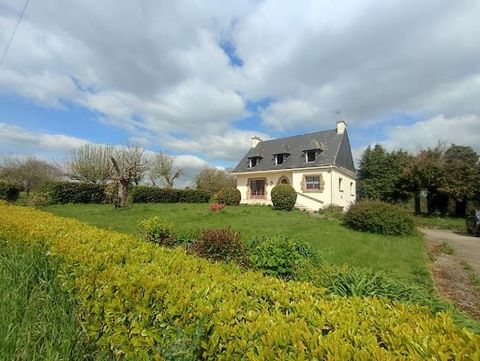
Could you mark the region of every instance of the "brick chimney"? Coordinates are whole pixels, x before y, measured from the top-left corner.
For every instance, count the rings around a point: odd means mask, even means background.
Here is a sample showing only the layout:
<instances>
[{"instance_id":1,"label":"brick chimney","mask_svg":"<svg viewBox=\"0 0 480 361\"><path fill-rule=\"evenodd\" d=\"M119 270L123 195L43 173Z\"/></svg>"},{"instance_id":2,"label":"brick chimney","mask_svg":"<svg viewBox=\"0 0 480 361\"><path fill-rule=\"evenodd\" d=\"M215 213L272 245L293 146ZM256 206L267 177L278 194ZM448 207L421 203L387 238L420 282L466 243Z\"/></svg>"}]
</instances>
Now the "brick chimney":
<instances>
[{"instance_id":1,"label":"brick chimney","mask_svg":"<svg viewBox=\"0 0 480 361\"><path fill-rule=\"evenodd\" d=\"M251 138L251 148L255 148L258 144L259 143L263 141L260 137L256 136L255 136Z\"/></svg>"}]
</instances>

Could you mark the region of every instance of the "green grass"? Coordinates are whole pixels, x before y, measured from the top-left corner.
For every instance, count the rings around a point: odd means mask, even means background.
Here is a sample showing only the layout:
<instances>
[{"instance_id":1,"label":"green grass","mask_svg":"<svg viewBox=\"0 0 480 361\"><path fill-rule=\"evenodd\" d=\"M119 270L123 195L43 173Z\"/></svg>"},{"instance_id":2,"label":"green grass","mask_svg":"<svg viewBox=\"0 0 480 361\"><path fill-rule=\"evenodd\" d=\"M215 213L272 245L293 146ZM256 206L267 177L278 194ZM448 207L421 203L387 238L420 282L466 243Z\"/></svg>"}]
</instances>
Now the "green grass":
<instances>
[{"instance_id":1,"label":"green grass","mask_svg":"<svg viewBox=\"0 0 480 361\"><path fill-rule=\"evenodd\" d=\"M416 216L416 222L418 226L428 228L448 230L463 232L466 232L465 218L457 217L459 218L451 217L437 217L431 216L433 217L422 215L420 216Z\"/></svg>"},{"instance_id":2,"label":"green grass","mask_svg":"<svg viewBox=\"0 0 480 361\"><path fill-rule=\"evenodd\" d=\"M93 225L126 233L137 234L137 225L140 220L154 216L158 216L174 223L174 231L178 234L197 232L202 229L229 226L241 232L242 238L246 239L258 236L267 236L277 234L285 234L294 239L304 240L320 251L326 261L338 265L349 264L355 266L383 270L397 278L413 284L431 287L431 277L427 267L428 260L424 242L420 235L404 237L390 237L353 231L345 228L338 222L311 216L297 210L290 212L275 211L267 206L247 206L229 207L218 213L209 212L207 204L134 204L130 209L116 210L110 205L56 205L43 208L57 215L72 217Z\"/></svg>"},{"instance_id":3,"label":"green grass","mask_svg":"<svg viewBox=\"0 0 480 361\"><path fill-rule=\"evenodd\" d=\"M37 246L28 248L10 245L0 239L0 360L91 360L108 359L95 350L87 341L77 323L73 296L62 289L59 276L59 265L57 261L46 255L44 248Z\"/></svg>"}]
</instances>

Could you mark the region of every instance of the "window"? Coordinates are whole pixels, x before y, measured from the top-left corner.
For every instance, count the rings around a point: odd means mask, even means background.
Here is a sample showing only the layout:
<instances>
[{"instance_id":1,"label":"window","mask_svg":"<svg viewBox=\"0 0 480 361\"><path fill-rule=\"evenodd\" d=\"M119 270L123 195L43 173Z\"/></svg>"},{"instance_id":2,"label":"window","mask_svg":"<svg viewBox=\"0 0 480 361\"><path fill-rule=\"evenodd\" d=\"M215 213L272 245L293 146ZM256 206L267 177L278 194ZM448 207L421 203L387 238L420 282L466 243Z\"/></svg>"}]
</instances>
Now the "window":
<instances>
[{"instance_id":1,"label":"window","mask_svg":"<svg viewBox=\"0 0 480 361\"><path fill-rule=\"evenodd\" d=\"M354 193L354 187L353 189L354 185L353 182L350 182L350 193L353 197Z\"/></svg>"},{"instance_id":2,"label":"window","mask_svg":"<svg viewBox=\"0 0 480 361\"><path fill-rule=\"evenodd\" d=\"M258 163L259 161L259 157L251 157L253 158L249 158L249 163L248 167L251 168L255 167Z\"/></svg>"},{"instance_id":3,"label":"window","mask_svg":"<svg viewBox=\"0 0 480 361\"><path fill-rule=\"evenodd\" d=\"M278 165L282 164L284 161L284 154L276 154L275 157L275 164Z\"/></svg>"},{"instance_id":4,"label":"window","mask_svg":"<svg viewBox=\"0 0 480 361\"><path fill-rule=\"evenodd\" d=\"M339 178L338 187L339 187L339 191L342 192L343 192L342 184L343 180L343 178Z\"/></svg>"},{"instance_id":5,"label":"window","mask_svg":"<svg viewBox=\"0 0 480 361\"><path fill-rule=\"evenodd\" d=\"M255 180L250 180L250 198L255 199L263 199L265 195L265 180L263 179L253 179Z\"/></svg>"},{"instance_id":6,"label":"window","mask_svg":"<svg viewBox=\"0 0 480 361\"><path fill-rule=\"evenodd\" d=\"M318 176L305 176L305 186L306 190L319 190L320 188L320 177Z\"/></svg>"},{"instance_id":7,"label":"window","mask_svg":"<svg viewBox=\"0 0 480 361\"><path fill-rule=\"evenodd\" d=\"M305 152L306 158L306 162L314 162L316 157L316 151L314 150L309 150Z\"/></svg>"}]
</instances>

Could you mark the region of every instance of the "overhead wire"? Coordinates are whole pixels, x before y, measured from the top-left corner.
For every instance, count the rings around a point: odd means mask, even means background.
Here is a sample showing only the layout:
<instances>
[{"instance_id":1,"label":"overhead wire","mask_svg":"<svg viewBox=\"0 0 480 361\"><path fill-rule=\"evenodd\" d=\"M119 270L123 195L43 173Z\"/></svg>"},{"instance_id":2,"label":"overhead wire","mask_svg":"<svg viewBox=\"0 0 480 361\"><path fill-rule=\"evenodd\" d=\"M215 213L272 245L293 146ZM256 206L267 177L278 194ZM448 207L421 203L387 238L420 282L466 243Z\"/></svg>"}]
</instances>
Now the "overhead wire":
<instances>
[{"instance_id":1,"label":"overhead wire","mask_svg":"<svg viewBox=\"0 0 480 361\"><path fill-rule=\"evenodd\" d=\"M22 20L27 7L29 2L29 0L26 0L22 10L17 20L17 22L15 27L9 40L0 60L0 66L2 65L4 60L11 45L16 32Z\"/></svg>"}]
</instances>

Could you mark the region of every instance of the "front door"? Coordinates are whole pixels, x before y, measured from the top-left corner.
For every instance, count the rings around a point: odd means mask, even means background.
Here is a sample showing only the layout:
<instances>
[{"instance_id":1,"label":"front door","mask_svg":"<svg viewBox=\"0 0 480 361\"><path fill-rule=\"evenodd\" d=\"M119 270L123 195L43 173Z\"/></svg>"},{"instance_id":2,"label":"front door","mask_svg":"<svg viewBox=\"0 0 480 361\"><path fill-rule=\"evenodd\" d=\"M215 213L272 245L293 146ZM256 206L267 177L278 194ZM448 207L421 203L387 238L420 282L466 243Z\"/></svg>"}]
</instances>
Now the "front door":
<instances>
[{"instance_id":1,"label":"front door","mask_svg":"<svg viewBox=\"0 0 480 361\"><path fill-rule=\"evenodd\" d=\"M261 180L260 179L256 180L250 180L250 195L252 199L264 199L265 197L265 180Z\"/></svg>"}]
</instances>

